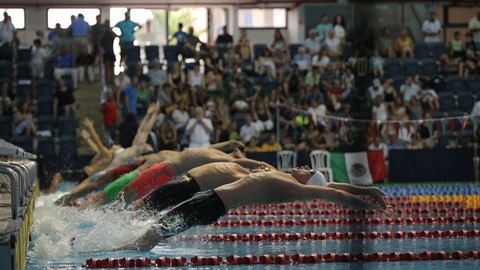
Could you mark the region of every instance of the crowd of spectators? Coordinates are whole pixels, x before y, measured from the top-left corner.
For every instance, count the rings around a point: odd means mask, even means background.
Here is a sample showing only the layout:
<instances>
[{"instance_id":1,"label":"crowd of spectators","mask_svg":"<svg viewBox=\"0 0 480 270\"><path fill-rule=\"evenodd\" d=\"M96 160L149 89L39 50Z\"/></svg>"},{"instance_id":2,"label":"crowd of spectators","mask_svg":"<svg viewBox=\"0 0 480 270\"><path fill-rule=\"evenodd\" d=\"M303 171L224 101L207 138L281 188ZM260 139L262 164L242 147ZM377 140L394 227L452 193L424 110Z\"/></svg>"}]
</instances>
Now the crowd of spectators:
<instances>
[{"instance_id":1,"label":"crowd of spectators","mask_svg":"<svg viewBox=\"0 0 480 270\"><path fill-rule=\"evenodd\" d=\"M103 123L110 138L128 147L129 141L121 138L145 113L149 102L159 102L161 109L155 133L162 149L177 149L183 146L199 147L230 139L242 140L247 146L247 151L275 151L285 149L310 151L317 149L352 151L371 149L416 149L437 147L441 139L439 127L426 124L433 114L446 113L449 108L442 108L439 93L439 81L448 82L449 75L470 80L477 74L480 52L476 46L480 36L480 13L470 21L469 30L464 40L457 31L444 45L445 49L436 58L432 48L440 41L441 25L433 11L422 25L424 41L414 41L407 28L401 29L396 37L387 26L371 37L376 41L351 40L344 16L337 14L332 21L328 15L323 15L318 26L308 31L308 36L302 44L290 43L279 29L274 30L271 44L252 44L245 30L241 30L240 37L232 37L225 26L213 44L204 44L195 36L193 25L185 32L182 23L170 39L175 42L175 59L166 61L158 59L128 65L128 69L114 77L114 63L113 42L117 35L113 32L108 20L102 23L99 16L95 25L90 26L84 21L82 13L72 19L72 25L66 30L57 25L45 39L40 32L32 48L31 71L36 80L42 80L47 65L53 67L53 77L57 80L56 97L64 114L75 114L75 101L63 94L68 88L63 80L68 74L72 91L86 77L88 82L95 80L93 69L99 59L103 60L107 86L102 105ZM2 91L0 98L2 114L13 112L21 132L31 132L31 112L26 109L10 108L14 102ZM121 62L127 63L125 51L133 45L134 32L142 26L131 21L127 11L124 20L114 26L120 28ZM416 46L421 42L428 50L427 58L435 62L436 72L427 74L420 69L414 74L403 74L403 70L412 61L425 61L416 55ZM406 121L423 119L415 129L390 121ZM456 147L460 146L456 137L441 146ZM13 35L1 32L1 41L12 42ZM398 74L392 71L390 63L400 66ZM122 120L117 121L116 110L121 110ZM9 23L7 14L3 23Z\"/></svg>"}]
</instances>

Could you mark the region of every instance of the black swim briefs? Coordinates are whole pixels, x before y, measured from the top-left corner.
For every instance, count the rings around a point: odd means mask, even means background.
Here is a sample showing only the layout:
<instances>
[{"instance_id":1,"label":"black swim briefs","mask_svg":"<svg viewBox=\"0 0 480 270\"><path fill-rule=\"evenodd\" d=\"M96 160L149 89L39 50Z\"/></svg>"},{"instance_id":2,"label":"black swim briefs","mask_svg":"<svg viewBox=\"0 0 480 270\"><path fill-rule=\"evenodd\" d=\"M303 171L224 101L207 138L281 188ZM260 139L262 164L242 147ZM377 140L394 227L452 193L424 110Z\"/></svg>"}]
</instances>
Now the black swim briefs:
<instances>
[{"instance_id":1,"label":"black swim briefs","mask_svg":"<svg viewBox=\"0 0 480 270\"><path fill-rule=\"evenodd\" d=\"M153 211L161 211L176 205L186 200L191 198L194 194L200 191L200 189L195 179L188 174L180 177L176 177L167 183L157 189L146 197L145 197L143 201L147 209Z\"/></svg>"},{"instance_id":2,"label":"black swim briefs","mask_svg":"<svg viewBox=\"0 0 480 270\"><path fill-rule=\"evenodd\" d=\"M156 226L157 232L165 238L175 235L184 231L193 226L200 225L207 225L212 223L226 213L225 207L222 201L215 191L210 190L197 193L191 198L177 205L164 215L158 222Z\"/></svg>"}]
</instances>

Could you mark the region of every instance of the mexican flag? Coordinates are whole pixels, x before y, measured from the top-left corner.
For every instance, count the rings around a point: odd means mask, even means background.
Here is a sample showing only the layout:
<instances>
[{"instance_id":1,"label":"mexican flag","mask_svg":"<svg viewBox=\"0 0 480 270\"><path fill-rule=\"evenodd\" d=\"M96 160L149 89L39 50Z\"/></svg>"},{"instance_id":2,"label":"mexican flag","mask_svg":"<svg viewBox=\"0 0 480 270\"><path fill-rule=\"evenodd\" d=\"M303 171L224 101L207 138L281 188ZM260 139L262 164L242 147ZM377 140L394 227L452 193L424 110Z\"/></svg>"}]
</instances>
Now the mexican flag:
<instances>
[{"instance_id":1,"label":"mexican flag","mask_svg":"<svg viewBox=\"0 0 480 270\"><path fill-rule=\"evenodd\" d=\"M334 181L363 185L367 185L382 180L387 176L387 172L384 159L383 152L381 149L376 151L348 153L331 153L331 165L333 172L333 177Z\"/></svg>"}]
</instances>

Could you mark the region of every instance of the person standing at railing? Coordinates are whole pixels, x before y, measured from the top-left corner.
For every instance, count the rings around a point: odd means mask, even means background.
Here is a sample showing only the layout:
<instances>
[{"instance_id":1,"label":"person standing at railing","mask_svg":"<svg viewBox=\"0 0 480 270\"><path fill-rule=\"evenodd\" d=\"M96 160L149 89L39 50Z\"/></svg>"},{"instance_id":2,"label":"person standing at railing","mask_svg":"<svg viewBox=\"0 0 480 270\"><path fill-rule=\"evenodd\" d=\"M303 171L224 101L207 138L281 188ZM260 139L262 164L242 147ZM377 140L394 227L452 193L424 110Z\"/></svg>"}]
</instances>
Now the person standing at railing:
<instances>
[{"instance_id":1,"label":"person standing at railing","mask_svg":"<svg viewBox=\"0 0 480 270\"><path fill-rule=\"evenodd\" d=\"M468 27L469 32L473 34L473 38L475 42L480 42L480 10L475 17L471 18L469 22Z\"/></svg>"},{"instance_id":2,"label":"person standing at railing","mask_svg":"<svg viewBox=\"0 0 480 270\"><path fill-rule=\"evenodd\" d=\"M442 29L440 21L436 18L436 12L432 11L429 15L428 19L423 22L422 27L422 31L424 35L424 39L425 43L431 43L440 42L439 34L440 34Z\"/></svg>"},{"instance_id":3,"label":"person standing at railing","mask_svg":"<svg viewBox=\"0 0 480 270\"><path fill-rule=\"evenodd\" d=\"M69 27L70 32L73 39L73 45L72 52L75 57L81 53L82 49L84 46L88 46L88 39L90 32L90 27L88 23L84 20L84 15L80 13L79 13L76 19L72 21L71 25Z\"/></svg>"},{"instance_id":4,"label":"person standing at railing","mask_svg":"<svg viewBox=\"0 0 480 270\"><path fill-rule=\"evenodd\" d=\"M122 63L125 59L126 53L127 48L132 47L133 47L135 39L134 34L137 31L142 27L141 25L135 22L131 21L130 16L130 11L125 12L125 18L124 20L117 23L114 27L115 29L115 27L119 29L121 33L120 37L121 59L120 63L121 61Z\"/></svg>"}]
</instances>

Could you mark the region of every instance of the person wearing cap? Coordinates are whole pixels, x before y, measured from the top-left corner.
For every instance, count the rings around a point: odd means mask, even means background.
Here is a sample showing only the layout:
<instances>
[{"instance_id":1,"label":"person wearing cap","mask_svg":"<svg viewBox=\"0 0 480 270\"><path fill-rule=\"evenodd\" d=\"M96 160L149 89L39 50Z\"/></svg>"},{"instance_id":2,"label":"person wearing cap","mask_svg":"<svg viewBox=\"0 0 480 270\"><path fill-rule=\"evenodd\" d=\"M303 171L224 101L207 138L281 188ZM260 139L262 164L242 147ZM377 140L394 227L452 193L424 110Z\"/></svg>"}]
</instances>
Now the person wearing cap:
<instances>
[{"instance_id":1,"label":"person wearing cap","mask_svg":"<svg viewBox=\"0 0 480 270\"><path fill-rule=\"evenodd\" d=\"M335 183L327 183L323 173L311 169L307 166L293 168L290 174L275 170L268 171L264 170L256 173L251 173L237 181L208 190L196 193L193 197L175 206L166 213L142 236L133 243L114 249L119 250L132 249L149 250L157 245L159 241L182 232L193 226L213 223L230 209L241 206L289 202L297 200L304 200L322 199L326 201L359 208L377 210L392 215L385 200L385 193L376 187L360 187L349 184ZM370 197L365 200L358 196Z\"/></svg>"}]
</instances>

